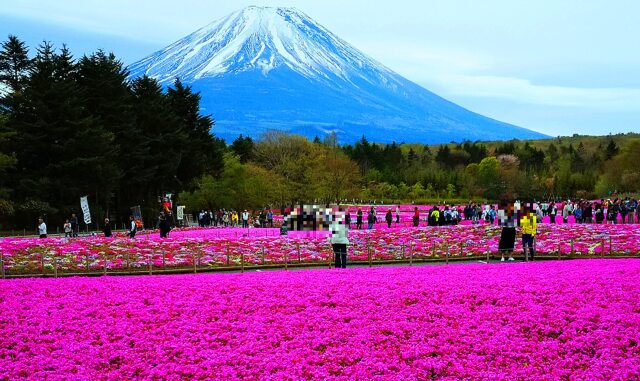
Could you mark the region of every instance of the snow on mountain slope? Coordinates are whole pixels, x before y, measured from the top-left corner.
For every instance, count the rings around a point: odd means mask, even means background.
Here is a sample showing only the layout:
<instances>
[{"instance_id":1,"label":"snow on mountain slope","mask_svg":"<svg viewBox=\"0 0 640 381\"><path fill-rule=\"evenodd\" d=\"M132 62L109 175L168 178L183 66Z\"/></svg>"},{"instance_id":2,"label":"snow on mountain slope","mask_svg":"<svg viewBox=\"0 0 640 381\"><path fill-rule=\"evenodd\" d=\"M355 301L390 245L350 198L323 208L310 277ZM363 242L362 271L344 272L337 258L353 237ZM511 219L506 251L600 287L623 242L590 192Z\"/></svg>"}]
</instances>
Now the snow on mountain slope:
<instances>
[{"instance_id":1,"label":"snow on mountain slope","mask_svg":"<svg viewBox=\"0 0 640 381\"><path fill-rule=\"evenodd\" d=\"M352 142L364 134L372 140L384 142L397 141L447 142L454 140L502 139L540 137L544 135L487 118L464 109L405 79L359 51L297 9L252 6L233 13L204 27L130 66L131 78L145 74L157 79L164 85L169 85L178 77L202 93L202 106L216 118L215 134L229 140L241 133L255 137L265 130L274 128L312 137L336 130L342 142Z\"/></svg>"}]
</instances>

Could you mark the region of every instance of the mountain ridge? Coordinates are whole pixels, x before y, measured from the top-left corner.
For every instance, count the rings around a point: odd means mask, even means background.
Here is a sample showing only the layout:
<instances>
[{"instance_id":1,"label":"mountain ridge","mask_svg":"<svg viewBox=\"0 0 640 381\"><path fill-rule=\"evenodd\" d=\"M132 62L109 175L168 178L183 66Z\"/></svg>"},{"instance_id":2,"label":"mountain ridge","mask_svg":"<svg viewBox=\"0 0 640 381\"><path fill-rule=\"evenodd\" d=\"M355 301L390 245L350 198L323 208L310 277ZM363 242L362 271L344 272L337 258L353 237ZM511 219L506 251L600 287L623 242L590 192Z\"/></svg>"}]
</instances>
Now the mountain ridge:
<instances>
[{"instance_id":1,"label":"mountain ridge","mask_svg":"<svg viewBox=\"0 0 640 381\"><path fill-rule=\"evenodd\" d=\"M465 109L408 80L358 50L297 9L251 6L215 21L129 66L131 79L146 74L167 86L177 77L202 93L203 112L212 114L216 120L215 134L229 140L241 133L255 137L268 129L276 129L311 137L335 130L341 143L350 143L365 135L372 141L385 142L397 141L431 143L459 140L480 140L547 137L542 134L488 118Z\"/></svg>"}]
</instances>

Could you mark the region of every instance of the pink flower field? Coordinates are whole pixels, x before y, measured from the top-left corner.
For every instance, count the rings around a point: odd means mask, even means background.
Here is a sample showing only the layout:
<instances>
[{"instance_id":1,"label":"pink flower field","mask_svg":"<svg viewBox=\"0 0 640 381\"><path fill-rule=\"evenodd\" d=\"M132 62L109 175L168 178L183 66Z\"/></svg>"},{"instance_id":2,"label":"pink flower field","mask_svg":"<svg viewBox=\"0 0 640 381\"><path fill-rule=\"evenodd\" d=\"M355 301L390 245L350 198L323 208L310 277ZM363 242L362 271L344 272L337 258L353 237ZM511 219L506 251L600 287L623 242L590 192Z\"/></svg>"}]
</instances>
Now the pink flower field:
<instances>
[{"instance_id":1,"label":"pink flower field","mask_svg":"<svg viewBox=\"0 0 640 381\"><path fill-rule=\"evenodd\" d=\"M327 266L332 259L332 250L326 238L327 232L295 232L287 236L278 236L276 229L204 229L196 228L171 232L167 240L150 233L138 236L134 239L125 238L83 237L77 239L53 238L46 239L14 237L0 239L0 255L6 276L34 275L55 276L59 274L112 273L132 273L172 271L202 271L224 269L254 268L293 265L308 265ZM480 259L498 255L500 228L475 225L414 228L399 228L349 231L349 261L367 263L370 253L372 263L396 261L421 261L453 259ZM538 258L595 257L631 257L640 255L640 225L610 225L588 224L561 225L541 224L536 237L536 251ZM517 239L515 250L518 255L522 254L521 240Z\"/></svg>"},{"instance_id":2,"label":"pink flower field","mask_svg":"<svg viewBox=\"0 0 640 381\"><path fill-rule=\"evenodd\" d=\"M640 379L640 263L637 259L594 259L577 261L372 268L185 275L8 279L0 281L0 379L69 380L185 379L244 380L426 380L430 379L505 380L629 380Z\"/></svg>"}]
</instances>

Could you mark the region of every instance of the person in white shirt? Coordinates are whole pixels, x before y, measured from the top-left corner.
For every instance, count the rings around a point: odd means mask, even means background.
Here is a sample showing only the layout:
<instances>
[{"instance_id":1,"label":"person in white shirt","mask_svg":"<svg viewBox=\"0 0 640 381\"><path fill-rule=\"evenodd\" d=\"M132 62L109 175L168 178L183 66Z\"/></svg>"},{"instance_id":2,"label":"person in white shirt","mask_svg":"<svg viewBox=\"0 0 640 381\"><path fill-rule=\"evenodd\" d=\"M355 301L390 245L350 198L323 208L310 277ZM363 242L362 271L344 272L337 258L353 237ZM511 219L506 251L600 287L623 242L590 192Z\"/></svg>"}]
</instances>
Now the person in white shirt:
<instances>
[{"instance_id":1,"label":"person in white shirt","mask_svg":"<svg viewBox=\"0 0 640 381\"><path fill-rule=\"evenodd\" d=\"M130 216L130 228L128 233L129 237L130 238L134 238L136 234L137 229L136 222L134 218L134 216Z\"/></svg>"},{"instance_id":2,"label":"person in white shirt","mask_svg":"<svg viewBox=\"0 0 640 381\"><path fill-rule=\"evenodd\" d=\"M38 227L39 235L40 238L47 238L47 228L45 223L42 218L39 218L39 223Z\"/></svg>"},{"instance_id":3,"label":"person in white shirt","mask_svg":"<svg viewBox=\"0 0 640 381\"><path fill-rule=\"evenodd\" d=\"M72 235L72 227L70 221L67 219L64 224L63 227L65 235L65 238L70 238Z\"/></svg>"},{"instance_id":4,"label":"person in white shirt","mask_svg":"<svg viewBox=\"0 0 640 381\"><path fill-rule=\"evenodd\" d=\"M332 222L330 225L330 234L327 240L331 243L335 258L335 268L346 268L347 254L347 247L349 243L347 236L348 234L344 213L341 208L337 213L333 214Z\"/></svg>"},{"instance_id":5,"label":"person in white shirt","mask_svg":"<svg viewBox=\"0 0 640 381\"><path fill-rule=\"evenodd\" d=\"M242 227L244 228L248 228L249 226L249 214L247 210L245 209L242 214Z\"/></svg>"}]
</instances>

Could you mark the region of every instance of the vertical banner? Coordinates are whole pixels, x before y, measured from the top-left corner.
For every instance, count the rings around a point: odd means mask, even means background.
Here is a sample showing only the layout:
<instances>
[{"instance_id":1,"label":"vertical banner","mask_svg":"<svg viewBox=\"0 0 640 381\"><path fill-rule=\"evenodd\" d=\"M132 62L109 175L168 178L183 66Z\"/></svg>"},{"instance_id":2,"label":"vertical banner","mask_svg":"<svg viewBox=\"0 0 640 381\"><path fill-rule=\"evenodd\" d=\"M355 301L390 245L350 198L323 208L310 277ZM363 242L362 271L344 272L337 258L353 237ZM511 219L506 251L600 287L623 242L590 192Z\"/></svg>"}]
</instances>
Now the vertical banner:
<instances>
[{"instance_id":1,"label":"vertical banner","mask_svg":"<svg viewBox=\"0 0 640 381\"><path fill-rule=\"evenodd\" d=\"M177 206L177 220L178 220L182 221L184 218L184 212L185 206Z\"/></svg>"},{"instance_id":2,"label":"vertical banner","mask_svg":"<svg viewBox=\"0 0 640 381\"><path fill-rule=\"evenodd\" d=\"M83 216L85 224L90 224L91 222L91 217L88 202L88 196L84 196L80 198L80 202L81 208L83 212Z\"/></svg>"}]
</instances>

